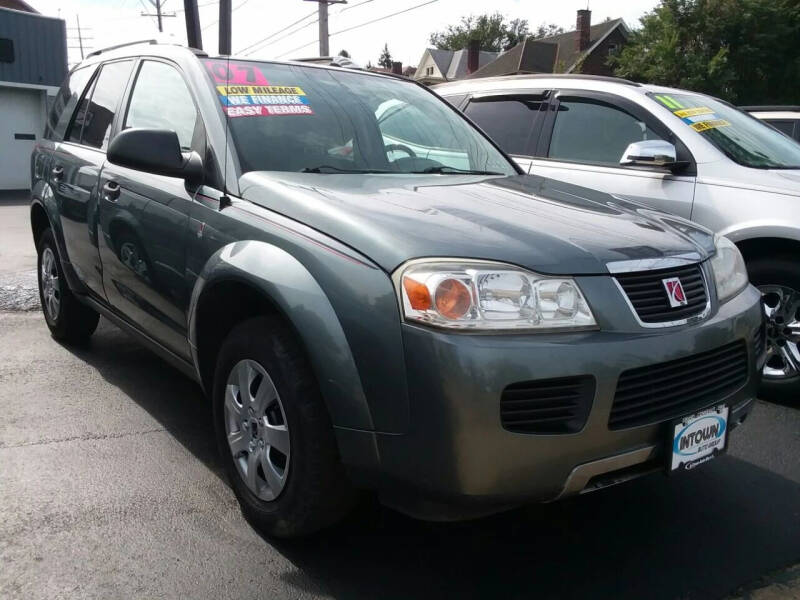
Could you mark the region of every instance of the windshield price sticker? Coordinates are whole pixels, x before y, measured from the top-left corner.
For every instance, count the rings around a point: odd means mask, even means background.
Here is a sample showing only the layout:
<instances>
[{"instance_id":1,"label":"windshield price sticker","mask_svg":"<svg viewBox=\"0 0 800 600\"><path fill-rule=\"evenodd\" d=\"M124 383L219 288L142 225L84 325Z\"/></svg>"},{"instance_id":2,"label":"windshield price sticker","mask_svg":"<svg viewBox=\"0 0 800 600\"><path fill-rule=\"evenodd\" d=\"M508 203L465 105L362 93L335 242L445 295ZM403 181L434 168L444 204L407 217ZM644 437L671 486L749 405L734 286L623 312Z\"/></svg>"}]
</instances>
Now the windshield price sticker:
<instances>
[{"instance_id":1,"label":"windshield price sticker","mask_svg":"<svg viewBox=\"0 0 800 600\"><path fill-rule=\"evenodd\" d=\"M308 104L308 100L303 89L297 86L216 85L216 87L224 110L229 117L265 116L314 115L313 111Z\"/></svg>"},{"instance_id":2,"label":"windshield price sticker","mask_svg":"<svg viewBox=\"0 0 800 600\"><path fill-rule=\"evenodd\" d=\"M697 107L695 108L683 109L674 111L674 114L680 118L684 119L684 118L697 116L702 115L712 114L713 112L710 108L706 107Z\"/></svg>"},{"instance_id":3,"label":"windshield price sticker","mask_svg":"<svg viewBox=\"0 0 800 600\"><path fill-rule=\"evenodd\" d=\"M691 128L698 132L701 132L721 127L725 127L730 126L730 122L723 119L714 119L710 120L706 120L697 122L690 124Z\"/></svg>"}]
</instances>

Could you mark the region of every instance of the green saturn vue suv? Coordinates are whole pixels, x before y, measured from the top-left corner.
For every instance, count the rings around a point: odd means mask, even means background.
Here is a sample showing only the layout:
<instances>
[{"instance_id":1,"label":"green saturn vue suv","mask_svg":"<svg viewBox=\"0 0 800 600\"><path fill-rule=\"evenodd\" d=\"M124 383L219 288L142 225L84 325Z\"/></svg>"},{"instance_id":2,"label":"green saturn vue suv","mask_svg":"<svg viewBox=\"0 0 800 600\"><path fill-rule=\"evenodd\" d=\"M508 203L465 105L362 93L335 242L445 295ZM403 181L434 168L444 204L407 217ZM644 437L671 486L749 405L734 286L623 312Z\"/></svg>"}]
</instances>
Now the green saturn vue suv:
<instances>
[{"instance_id":1,"label":"green saturn vue suv","mask_svg":"<svg viewBox=\"0 0 800 600\"><path fill-rule=\"evenodd\" d=\"M763 309L734 244L690 222L593 189L524 174L496 145L453 107L425 88L402 78L314 64L236 60L170 45L141 43L95 52L70 72L54 103L45 137L34 150L31 215L44 317L55 339L68 343L86 341L103 315L199 383L210 398L220 455L245 515L267 534L286 537L308 534L342 518L362 490L373 491L386 504L421 519L460 519L591 491L652 471L674 474L694 468L726 451L729 433L747 417L753 405L764 355Z\"/></svg>"}]
</instances>

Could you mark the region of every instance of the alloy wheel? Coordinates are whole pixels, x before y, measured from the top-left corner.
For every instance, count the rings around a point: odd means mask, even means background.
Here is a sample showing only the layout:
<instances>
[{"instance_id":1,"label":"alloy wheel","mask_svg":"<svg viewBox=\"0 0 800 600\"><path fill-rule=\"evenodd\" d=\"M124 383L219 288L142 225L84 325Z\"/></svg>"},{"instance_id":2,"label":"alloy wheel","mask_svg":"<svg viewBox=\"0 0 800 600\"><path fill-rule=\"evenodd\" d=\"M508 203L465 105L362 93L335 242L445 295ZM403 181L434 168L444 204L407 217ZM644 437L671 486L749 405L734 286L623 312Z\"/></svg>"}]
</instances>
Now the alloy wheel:
<instances>
[{"instance_id":1,"label":"alloy wheel","mask_svg":"<svg viewBox=\"0 0 800 600\"><path fill-rule=\"evenodd\" d=\"M763 370L764 377L768 379L786 379L798 376L800 372L800 317L800 293L792 288L776 285L764 285L759 287L762 297L766 318L766 330L767 360Z\"/></svg>"},{"instance_id":2,"label":"alloy wheel","mask_svg":"<svg viewBox=\"0 0 800 600\"><path fill-rule=\"evenodd\" d=\"M275 385L263 367L255 361L247 359L239 362L232 368L226 383L224 407L227 439L237 470L251 492L262 500L271 501L278 497L286 484L290 466L290 439L288 425L283 407Z\"/></svg>"},{"instance_id":3,"label":"alloy wheel","mask_svg":"<svg viewBox=\"0 0 800 600\"><path fill-rule=\"evenodd\" d=\"M42 254L40 274L42 294L44 303L44 307L51 322L56 322L60 314L61 298L60 282L55 254L49 246L44 249Z\"/></svg>"}]
</instances>

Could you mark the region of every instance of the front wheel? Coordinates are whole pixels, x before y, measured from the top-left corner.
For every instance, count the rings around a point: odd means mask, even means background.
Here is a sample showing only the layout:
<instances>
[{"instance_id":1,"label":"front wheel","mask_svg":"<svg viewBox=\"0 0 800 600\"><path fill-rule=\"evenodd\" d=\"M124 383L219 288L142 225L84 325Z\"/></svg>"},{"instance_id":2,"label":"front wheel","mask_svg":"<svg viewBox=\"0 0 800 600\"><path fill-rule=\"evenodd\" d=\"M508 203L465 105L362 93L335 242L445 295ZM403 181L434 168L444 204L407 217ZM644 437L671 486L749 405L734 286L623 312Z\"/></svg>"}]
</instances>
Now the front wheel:
<instances>
[{"instance_id":1,"label":"front wheel","mask_svg":"<svg viewBox=\"0 0 800 600\"><path fill-rule=\"evenodd\" d=\"M79 301L70 290L64 276L52 230L48 228L41 235L38 245L38 279L40 300L47 325L55 339L70 343L80 343L88 339L96 329L99 321L99 314Z\"/></svg>"},{"instance_id":2,"label":"front wheel","mask_svg":"<svg viewBox=\"0 0 800 600\"><path fill-rule=\"evenodd\" d=\"M761 290L766 320L767 360L762 373L762 383L759 392L761 397L770 400L797 400L800 396L800 270L797 261L785 256L759 257L748 262L747 266L751 282Z\"/></svg>"},{"instance_id":3,"label":"front wheel","mask_svg":"<svg viewBox=\"0 0 800 600\"><path fill-rule=\"evenodd\" d=\"M332 425L307 359L289 327L278 317L259 317L247 321L234 328L223 344L218 358L213 390L214 420L219 450L232 487L246 517L264 533L278 537L295 537L312 533L341 519L352 505L354 494L340 461Z\"/></svg>"}]
</instances>

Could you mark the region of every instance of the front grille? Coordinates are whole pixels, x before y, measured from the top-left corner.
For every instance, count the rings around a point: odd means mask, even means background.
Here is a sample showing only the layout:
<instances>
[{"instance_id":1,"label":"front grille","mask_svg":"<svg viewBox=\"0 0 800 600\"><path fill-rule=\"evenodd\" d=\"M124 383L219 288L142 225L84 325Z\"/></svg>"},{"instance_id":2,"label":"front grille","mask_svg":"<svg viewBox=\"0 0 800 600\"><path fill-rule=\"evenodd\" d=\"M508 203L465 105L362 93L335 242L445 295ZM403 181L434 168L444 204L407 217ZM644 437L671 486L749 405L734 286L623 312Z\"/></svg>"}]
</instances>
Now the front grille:
<instances>
[{"instance_id":1,"label":"front grille","mask_svg":"<svg viewBox=\"0 0 800 600\"><path fill-rule=\"evenodd\" d=\"M619 379L609 421L609 429L621 429L668 420L702 408L724 398L740 388L748 380L748 362L747 349L744 341L738 341L714 350L667 362L629 370L622 373Z\"/></svg>"},{"instance_id":2,"label":"front grille","mask_svg":"<svg viewBox=\"0 0 800 600\"><path fill-rule=\"evenodd\" d=\"M708 299L704 278L699 264L684 267L629 273L616 274L615 277L625 293L641 321L647 323L663 323L685 319L702 313L707 304ZM674 308L670 307L669 298L662 280L675 277L680 279L687 301L687 305Z\"/></svg>"},{"instance_id":3,"label":"front grille","mask_svg":"<svg viewBox=\"0 0 800 600\"><path fill-rule=\"evenodd\" d=\"M595 390L595 379L591 375L521 382L507 386L501 394L500 412L502 426L509 431L520 433L555 434L573 433L581 430L585 424L592 404Z\"/></svg>"}]
</instances>

